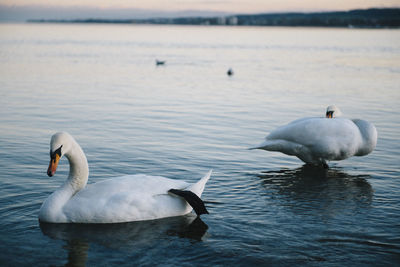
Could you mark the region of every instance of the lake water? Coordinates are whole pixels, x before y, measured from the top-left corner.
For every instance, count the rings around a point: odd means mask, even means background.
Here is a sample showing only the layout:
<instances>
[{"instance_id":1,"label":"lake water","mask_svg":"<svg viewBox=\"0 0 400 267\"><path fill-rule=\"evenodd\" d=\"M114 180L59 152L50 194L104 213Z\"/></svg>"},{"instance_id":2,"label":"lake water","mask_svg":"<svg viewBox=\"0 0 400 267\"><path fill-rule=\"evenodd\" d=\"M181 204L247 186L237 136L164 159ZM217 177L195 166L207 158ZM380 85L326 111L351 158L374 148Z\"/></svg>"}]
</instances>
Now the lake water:
<instances>
[{"instance_id":1,"label":"lake water","mask_svg":"<svg viewBox=\"0 0 400 267\"><path fill-rule=\"evenodd\" d=\"M153 26L113 25L1 24L0 32L0 266L60 266L69 264L79 266L138 266L170 265L185 266L245 265L314 266L388 266L400 263L400 30L389 30L298 28ZM202 196L210 213L197 219L192 215L153 221L106 225L39 225L38 212L42 202L63 182L69 170L67 159L62 159L57 174L50 179L46 174L49 158L50 135L58 131L67 131L75 137L87 155L90 171L89 184L126 174L145 173L194 182L212 168L213 174ZM346 117L367 119L377 127L379 137L375 151L367 156L330 163L329 170L307 167L296 158L277 153L246 149L261 142L268 132L295 119L308 116L324 116L326 107L331 104L339 106ZM155 59L166 60L166 66L155 66ZM231 67L235 74L229 78L225 72Z\"/></svg>"}]
</instances>

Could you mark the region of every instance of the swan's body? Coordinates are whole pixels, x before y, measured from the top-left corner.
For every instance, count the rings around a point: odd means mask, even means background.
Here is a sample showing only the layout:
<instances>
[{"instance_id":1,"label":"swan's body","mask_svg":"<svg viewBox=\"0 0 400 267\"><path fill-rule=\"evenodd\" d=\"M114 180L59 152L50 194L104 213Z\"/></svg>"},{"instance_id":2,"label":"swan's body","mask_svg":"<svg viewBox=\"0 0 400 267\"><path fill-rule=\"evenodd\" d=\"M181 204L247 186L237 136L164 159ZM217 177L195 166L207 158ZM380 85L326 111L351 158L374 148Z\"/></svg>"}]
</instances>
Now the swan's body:
<instances>
[{"instance_id":1,"label":"swan's body","mask_svg":"<svg viewBox=\"0 0 400 267\"><path fill-rule=\"evenodd\" d=\"M39 221L58 223L113 223L155 219L183 215L191 212L192 208L185 199L170 193L170 189L187 190L200 197L210 176L211 171L194 185L186 182L157 176L140 175L128 175L107 180L86 186L88 178L88 166L86 158L81 148L68 133L57 133L52 137L51 146L52 159L48 171L49 176L53 176L57 166L52 166L63 154L68 158L70 165L70 174L65 183L47 198L40 209L39 216ZM58 157L57 150L61 147Z\"/></svg>"},{"instance_id":2,"label":"swan's body","mask_svg":"<svg viewBox=\"0 0 400 267\"><path fill-rule=\"evenodd\" d=\"M306 163L311 164L327 166L326 161L343 160L352 156L363 156L372 152L376 145L377 141L377 132L375 127L370 123L364 120L356 119L352 120L344 118L333 118L334 111L329 111L330 106L327 110L327 118L312 117L296 120L271 132L263 143L253 149L262 149L270 151L278 151L288 155L296 156ZM331 112L328 118L328 111Z\"/></svg>"}]
</instances>

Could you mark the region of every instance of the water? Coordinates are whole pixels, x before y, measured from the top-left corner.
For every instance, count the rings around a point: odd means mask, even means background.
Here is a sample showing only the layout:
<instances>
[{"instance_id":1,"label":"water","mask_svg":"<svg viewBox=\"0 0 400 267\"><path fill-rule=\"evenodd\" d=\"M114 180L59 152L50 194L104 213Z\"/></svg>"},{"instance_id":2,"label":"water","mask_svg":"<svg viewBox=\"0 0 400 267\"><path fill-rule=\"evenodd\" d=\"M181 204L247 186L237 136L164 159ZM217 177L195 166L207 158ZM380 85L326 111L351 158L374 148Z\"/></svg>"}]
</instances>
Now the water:
<instances>
[{"instance_id":1,"label":"water","mask_svg":"<svg viewBox=\"0 0 400 267\"><path fill-rule=\"evenodd\" d=\"M188 266L215 265L281 265L285 266L392 265L400 261L400 115L400 30L372 30L300 28L149 26L115 25L1 24L0 29L0 259L1 266L46 265L108 266L113 265L137 266L170 265ZM194 181L211 169L215 170L202 196L210 213L197 220L191 215L154 221L109 225L40 225L37 218L40 205L63 181L68 171L68 162L62 158L56 177L46 177L50 136L57 131L68 131L79 141L87 156L90 168L89 184L125 174L144 173ZM305 116L322 116L328 104L337 104L347 117L366 119L376 125L379 134L378 145L371 155L330 163L330 170L306 167L298 159L278 153L245 149L261 142L266 134L276 127ZM166 60L166 66L155 67L155 59ZM231 66L235 73L231 78L225 74Z\"/></svg>"}]
</instances>

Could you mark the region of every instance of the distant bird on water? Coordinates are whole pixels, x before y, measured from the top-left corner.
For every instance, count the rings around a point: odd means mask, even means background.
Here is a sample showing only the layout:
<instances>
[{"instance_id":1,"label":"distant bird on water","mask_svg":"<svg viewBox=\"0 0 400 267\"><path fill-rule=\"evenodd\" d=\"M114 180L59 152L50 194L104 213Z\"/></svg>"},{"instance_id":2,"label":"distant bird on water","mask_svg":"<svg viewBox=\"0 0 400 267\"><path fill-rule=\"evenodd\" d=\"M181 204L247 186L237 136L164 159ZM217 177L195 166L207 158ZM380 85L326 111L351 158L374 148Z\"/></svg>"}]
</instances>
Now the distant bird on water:
<instances>
[{"instance_id":1,"label":"distant bird on water","mask_svg":"<svg viewBox=\"0 0 400 267\"><path fill-rule=\"evenodd\" d=\"M232 76L234 73L232 69L233 68L229 68L227 72L228 77L229 76Z\"/></svg>"},{"instance_id":2,"label":"distant bird on water","mask_svg":"<svg viewBox=\"0 0 400 267\"><path fill-rule=\"evenodd\" d=\"M161 61L157 59L156 60L156 64L157 66L161 65L165 65L166 61Z\"/></svg>"},{"instance_id":3,"label":"distant bird on water","mask_svg":"<svg viewBox=\"0 0 400 267\"><path fill-rule=\"evenodd\" d=\"M325 118L321 117L311 117L299 119L273 130L266 138L264 142L257 146L250 149L261 149L269 151L277 151L289 155L295 156L307 164L319 165L328 168L326 161L336 161L345 159L354 156L363 156L372 152L376 146L377 140L377 131L373 124L361 119L356 119L338 118L337 116L341 115L340 109L333 105L327 108Z\"/></svg>"}]
</instances>

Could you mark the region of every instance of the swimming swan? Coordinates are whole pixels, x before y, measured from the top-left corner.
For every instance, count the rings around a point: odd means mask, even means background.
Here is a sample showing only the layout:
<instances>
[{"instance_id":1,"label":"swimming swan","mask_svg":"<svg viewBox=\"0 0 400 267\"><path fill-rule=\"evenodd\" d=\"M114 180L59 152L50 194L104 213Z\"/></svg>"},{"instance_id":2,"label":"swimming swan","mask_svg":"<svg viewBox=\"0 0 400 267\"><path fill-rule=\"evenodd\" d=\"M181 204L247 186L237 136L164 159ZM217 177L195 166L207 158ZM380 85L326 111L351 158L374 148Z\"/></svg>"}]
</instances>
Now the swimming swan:
<instances>
[{"instance_id":1,"label":"swimming swan","mask_svg":"<svg viewBox=\"0 0 400 267\"><path fill-rule=\"evenodd\" d=\"M263 143L250 149L261 149L271 151L278 151L288 155L296 156L305 163L328 167L326 161L343 160L352 156L363 156L372 152L376 146L377 140L377 131L373 124L361 119L349 119L337 117L342 114L337 107L333 105L327 108L326 114L326 118L312 117L299 119L294 121L271 132Z\"/></svg>"},{"instance_id":2,"label":"swimming swan","mask_svg":"<svg viewBox=\"0 0 400 267\"><path fill-rule=\"evenodd\" d=\"M208 213L200 197L211 174L211 170L201 179L197 183L191 184L183 181L170 179L158 176L150 176L142 174L134 175L128 175L106 180L86 186L89 172L87 159L82 149L70 134L63 132L53 134L50 144L50 164L47 172L50 177L55 174L60 158L65 155L69 162L70 167L68 179L62 185L45 200L39 211L39 218L40 222L61 223L114 223L147 220L183 215L191 212L192 206L198 215Z\"/></svg>"}]
</instances>

